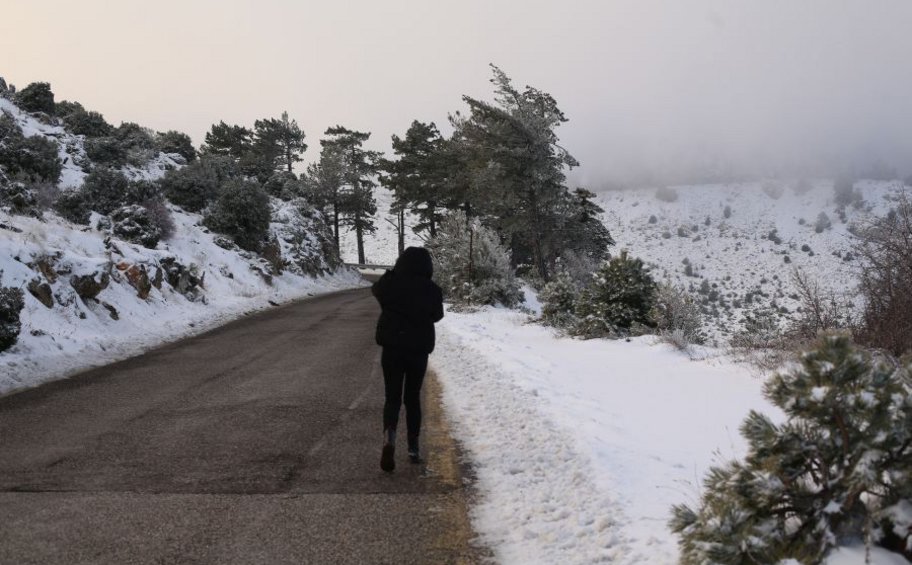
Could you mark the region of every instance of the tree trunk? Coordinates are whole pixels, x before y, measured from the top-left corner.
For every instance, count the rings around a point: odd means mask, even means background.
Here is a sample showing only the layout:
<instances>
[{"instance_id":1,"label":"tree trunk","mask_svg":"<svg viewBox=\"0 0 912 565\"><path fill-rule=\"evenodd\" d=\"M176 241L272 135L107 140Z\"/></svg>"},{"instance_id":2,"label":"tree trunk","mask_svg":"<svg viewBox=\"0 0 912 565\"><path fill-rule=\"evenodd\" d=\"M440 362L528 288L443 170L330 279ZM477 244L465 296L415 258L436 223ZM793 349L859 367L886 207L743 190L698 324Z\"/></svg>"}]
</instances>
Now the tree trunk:
<instances>
[{"instance_id":1,"label":"tree trunk","mask_svg":"<svg viewBox=\"0 0 912 565\"><path fill-rule=\"evenodd\" d=\"M429 216L428 220L429 224L429 232L432 239L436 237L436 223L435 221L436 207L434 203L429 203L428 206Z\"/></svg>"},{"instance_id":2,"label":"tree trunk","mask_svg":"<svg viewBox=\"0 0 912 565\"><path fill-rule=\"evenodd\" d=\"M356 235L358 259L358 264L366 264L364 249L363 234L363 228L360 217L360 211L356 211L354 220Z\"/></svg>"},{"instance_id":3,"label":"tree trunk","mask_svg":"<svg viewBox=\"0 0 912 565\"><path fill-rule=\"evenodd\" d=\"M335 249L338 256L341 258L340 243L339 231L340 227L340 221L338 204L333 203L333 232Z\"/></svg>"},{"instance_id":4,"label":"tree trunk","mask_svg":"<svg viewBox=\"0 0 912 565\"><path fill-rule=\"evenodd\" d=\"M405 246L405 240L404 236L405 230L405 218L404 209L398 212L398 251L400 256L404 252Z\"/></svg>"}]
</instances>

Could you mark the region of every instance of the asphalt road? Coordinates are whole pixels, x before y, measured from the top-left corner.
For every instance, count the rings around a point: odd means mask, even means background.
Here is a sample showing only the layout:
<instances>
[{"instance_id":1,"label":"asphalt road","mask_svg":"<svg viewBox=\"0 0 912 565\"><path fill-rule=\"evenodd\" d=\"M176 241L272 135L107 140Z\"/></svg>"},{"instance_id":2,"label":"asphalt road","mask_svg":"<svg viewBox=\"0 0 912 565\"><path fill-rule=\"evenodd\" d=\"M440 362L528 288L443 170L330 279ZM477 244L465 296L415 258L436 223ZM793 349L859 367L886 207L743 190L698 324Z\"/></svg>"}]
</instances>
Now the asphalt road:
<instances>
[{"instance_id":1,"label":"asphalt road","mask_svg":"<svg viewBox=\"0 0 912 565\"><path fill-rule=\"evenodd\" d=\"M422 440L429 456L426 465L409 465L401 444L394 475L379 470L383 387L373 329L379 309L366 289L320 297L250 316L207 333L129 360L0 399L0 564L192 563L476 563L485 552L472 546L458 453L441 417L436 382L431 376L425 388L426 426Z\"/></svg>"}]
</instances>

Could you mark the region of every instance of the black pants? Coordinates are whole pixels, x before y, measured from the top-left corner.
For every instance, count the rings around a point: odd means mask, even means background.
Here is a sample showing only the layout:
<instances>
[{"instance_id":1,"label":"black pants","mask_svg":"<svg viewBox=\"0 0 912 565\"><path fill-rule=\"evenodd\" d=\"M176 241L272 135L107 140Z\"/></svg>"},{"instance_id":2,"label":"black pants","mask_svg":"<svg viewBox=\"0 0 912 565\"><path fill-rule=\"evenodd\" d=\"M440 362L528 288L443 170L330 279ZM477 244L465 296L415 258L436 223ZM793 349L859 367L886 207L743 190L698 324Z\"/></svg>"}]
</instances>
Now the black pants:
<instances>
[{"instance_id":1,"label":"black pants","mask_svg":"<svg viewBox=\"0 0 912 565\"><path fill-rule=\"evenodd\" d=\"M385 387L385 401L383 418L384 424L384 429L397 428L400 408L404 400L406 411L407 430L410 437L417 438L420 431L422 417L420 399L420 393L428 362L428 354L420 353L384 347L382 352L381 363L384 375Z\"/></svg>"}]
</instances>

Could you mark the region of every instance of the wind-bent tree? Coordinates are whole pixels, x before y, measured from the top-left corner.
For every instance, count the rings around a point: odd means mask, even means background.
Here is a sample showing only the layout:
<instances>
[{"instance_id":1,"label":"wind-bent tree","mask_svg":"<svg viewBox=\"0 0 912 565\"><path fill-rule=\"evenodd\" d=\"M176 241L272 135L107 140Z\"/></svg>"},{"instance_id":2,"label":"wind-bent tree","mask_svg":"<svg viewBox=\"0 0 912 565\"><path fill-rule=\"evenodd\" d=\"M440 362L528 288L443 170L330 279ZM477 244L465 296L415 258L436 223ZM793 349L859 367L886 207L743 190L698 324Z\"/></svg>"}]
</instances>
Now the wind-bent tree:
<instances>
[{"instance_id":1,"label":"wind-bent tree","mask_svg":"<svg viewBox=\"0 0 912 565\"><path fill-rule=\"evenodd\" d=\"M462 96L469 108L468 116L454 116L455 138L467 155L463 157L469 169L471 204L490 219L504 239L510 243L514 266L529 261L542 279L549 279L550 266L561 251L558 235L568 217L560 213L568 197L564 170L579 164L559 143L554 129L567 120L552 96L528 85L521 93L513 86L508 76L492 64L496 97L494 104L466 96Z\"/></svg>"}]
</instances>

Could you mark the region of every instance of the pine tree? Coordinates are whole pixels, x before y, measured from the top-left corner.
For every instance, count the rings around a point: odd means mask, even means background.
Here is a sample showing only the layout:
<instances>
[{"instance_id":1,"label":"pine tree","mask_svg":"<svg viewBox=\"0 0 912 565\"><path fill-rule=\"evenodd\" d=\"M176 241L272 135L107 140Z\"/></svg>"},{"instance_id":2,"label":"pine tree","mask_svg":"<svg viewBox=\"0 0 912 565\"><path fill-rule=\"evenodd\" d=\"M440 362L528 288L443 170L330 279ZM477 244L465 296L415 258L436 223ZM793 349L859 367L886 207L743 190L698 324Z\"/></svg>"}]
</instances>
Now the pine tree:
<instances>
[{"instance_id":1,"label":"pine tree","mask_svg":"<svg viewBox=\"0 0 912 565\"><path fill-rule=\"evenodd\" d=\"M670 528L680 536L683 564L776 564L792 558L803 563L820 563L832 547L862 542L891 543L912 554L912 538L908 523L896 522L895 508L912 504L912 409L909 367L904 369L875 361L853 347L846 336L827 336L801 358L801 366L790 373L775 375L764 387L764 395L787 416L779 425L766 416L752 410L740 429L749 446L745 459L711 469L705 480L705 492L696 511L685 505L674 506Z\"/></svg>"},{"instance_id":2,"label":"pine tree","mask_svg":"<svg viewBox=\"0 0 912 565\"><path fill-rule=\"evenodd\" d=\"M345 182L345 174L343 157L339 147L332 144L328 145L321 141L321 153L319 161L308 165L304 178L304 183L309 201L327 217L331 219L331 225L336 256L340 254L340 228L344 205L343 187Z\"/></svg>"},{"instance_id":3,"label":"pine tree","mask_svg":"<svg viewBox=\"0 0 912 565\"><path fill-rule=\"evenodd\" d=\"M341 126L336 126L327 129L325 133L327 139L321 140L322 147L332 147L340 159L344 185L340 192L341 223L355 230L359 263L365 263L364 242L364 234L376 232L373 217L376 212L376 202L372 193L376 185L372 179L377 175L380 152L364 150L361 145L370 138L370 133L354 131Z\"/></svg>"},{"instance_id":4,"label":"pine tree","mask_svg":"<svg viewBox=\"0 0 912 565\"><path fill-rule=\"evenodd\" d=\"M254 127L253 148L265 165L267 164L277 171L292 172L294 163L302 161L301 154L306 150L305 135L295 120L289 120L288 113L284 111L279 119L272 119L256 120Z\"/></svg>"},{"instance_id":5,"label":"pine tree","mask_svg":"<svg viewBox=\"0 0 912 565\"><path fill-rule=\"evenodd\" d=\"M564 219L558 212L567 196L564 169L576 166L578 162L559 145L555 128L567 120L550 94L528 86L521 92L515 88L507 75L494 65L495 104L463 96L471 112L466 118L454 117L453 121L463 148L468 151L467 162L470 168L476 207L493 219L498 230L511 244L514 264L522 263L527 255L540 278L548 281L550 266L559 253L554 244L561 239L554 235L562 226Z\"/></svg>"},{"instance_id":6,"label":"pine tree","mask_svg":"<svg viewBox=\"0 0 912 565\"><path fill-rule=\"evenodd\" d=\"M435 237L437 228L442 216L443 191L446 177L442 152L444 141L434 123L427 124L414 120L403 138L393 135L392 140L393 153L397 156L397 160L383 160L380 165L385 174L381 176L381 181L394 193L396 201L394 205L397 216L402 215L405 209L409 209L420 220L413 230L417 233L427 231L430 238Z\"/></svg>"},{"instance_id":7,"label":"pine tree","mask_svg":"<svg viewBox=\"0 0 912 565\"><path fill-rule=\"evenodd\" d=\"M226 124L223 120L218 124L214 124L205 136L205 142L202 148L203 153L228 156L238 161L252 149L253 132L242 126Z\"/></svg>"}]
</instances>

